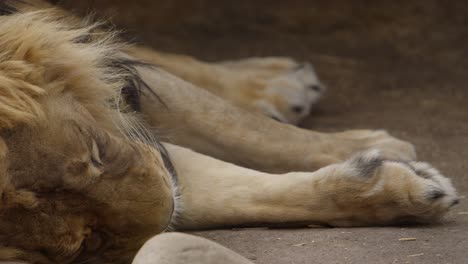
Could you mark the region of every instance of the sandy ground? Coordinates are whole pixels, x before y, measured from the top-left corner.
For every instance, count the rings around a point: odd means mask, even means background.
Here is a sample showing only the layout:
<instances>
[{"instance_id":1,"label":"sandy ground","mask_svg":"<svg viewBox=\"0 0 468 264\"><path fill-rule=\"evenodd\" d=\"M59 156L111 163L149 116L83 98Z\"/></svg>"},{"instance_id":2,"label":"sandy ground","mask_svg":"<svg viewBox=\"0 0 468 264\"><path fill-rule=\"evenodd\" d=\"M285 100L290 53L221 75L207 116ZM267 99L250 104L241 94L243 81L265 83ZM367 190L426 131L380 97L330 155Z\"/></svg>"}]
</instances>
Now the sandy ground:
<instances>
[{"instance_id":1,"label":"sandy ground","mask_svg":"<svg viewBox=\"0 0 468 264\"><path fill-rule=\"evenodd\" d=\"M288 1L216 1L212 0L184 1L163 0L149 1L122 1L75 1L74 5L84 11L99 7L102 12L113 15L117 24L138 35L138 40L162 50L189 54L208 60L232 59L253 56L282 55L313 63L329 90L328 94L302 126L311 129L330 131L358 128L381 128L416 145L420 159L431 162L446 175L452 178L462 197L461 204L453 210L442 225L430 226L376 228L337 228L220 230L195 233L221 243L260 264L305 263L468 263L468 198L468 174L468 78L468 3L464 1L364 1L329 0L325 1L292 0ZM413 237L415 241L398 241L406 237ZM112 3L112 8L102 9Z\"/></svg>"}]
</instances>

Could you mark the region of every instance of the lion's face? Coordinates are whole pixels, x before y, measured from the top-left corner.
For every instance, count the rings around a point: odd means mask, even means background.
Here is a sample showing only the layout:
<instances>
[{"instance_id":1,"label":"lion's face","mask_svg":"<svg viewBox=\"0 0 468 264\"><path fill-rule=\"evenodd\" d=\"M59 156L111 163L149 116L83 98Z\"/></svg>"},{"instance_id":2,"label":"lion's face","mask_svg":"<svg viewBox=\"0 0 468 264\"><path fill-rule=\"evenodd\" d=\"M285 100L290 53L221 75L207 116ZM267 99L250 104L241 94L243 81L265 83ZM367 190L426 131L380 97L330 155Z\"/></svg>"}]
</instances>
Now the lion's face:
<instances>
[{"instance_id":1,"label":"lion's face","mask_svg":"<svg viewBox=\"0 0 468 264\"><path fill-rule=\"evenodd\" d=\"M15 189L30 192L24 205L15 205L0 211L0 235L2 242L7 241L7 246L34 252L39 251L51 259L61 262L72 258L82 250L96 251L112 244L117 244L123 248L137 246L151 235L163 231L169 223L173 208L171 180L160 155L156 150L145 145L117 137L101 128L84 108L70 96L44 99L45 119L34 125L23 126L5 133L3 138L8 150L6 157L8 161L8 176Z\"/></svg>"},{"instance_id":2,"label":"lion's face","mask_svg":"<svg viewBox=\"0 0 468 264\"><path fill-rule=\"evenodd\" d=\"M127 76L113 69L117 51L106 40L87 38L92 28L80 28L67 24L53 13L42 12L0 16L0 260L24 260L33 263L66 263L73 261L100 263L111 260L127 261L148 238L164 230L170 222L174 206L170 175L158 150L137 140L130 140L120 129L136 130L126 120L124 113L119 113L111 102L117 98Z\"/></svg>"}]
</instances>

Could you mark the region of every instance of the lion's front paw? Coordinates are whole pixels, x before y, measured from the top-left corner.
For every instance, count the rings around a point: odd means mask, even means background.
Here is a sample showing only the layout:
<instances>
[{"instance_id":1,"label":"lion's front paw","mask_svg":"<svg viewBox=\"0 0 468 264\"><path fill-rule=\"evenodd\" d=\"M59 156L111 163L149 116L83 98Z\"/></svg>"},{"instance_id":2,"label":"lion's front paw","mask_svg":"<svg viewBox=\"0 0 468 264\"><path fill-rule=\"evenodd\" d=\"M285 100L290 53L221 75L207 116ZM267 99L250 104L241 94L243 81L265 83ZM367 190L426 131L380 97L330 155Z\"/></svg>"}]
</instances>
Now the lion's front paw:
<instances>
[{"instance_id":1,"label":"lion's front paw","mask_svg":"<svg viewBox=\"0 0 468 264\"><path fill-rule=\"evenodd\" d=\"M279 57L268 57L264 58L253 58L232 62L227 62L222 65L234 73L238 77L233 84L240 93L249 96L237 96L237 100L242 100L241 105L244 105L253 110L261 113L278 121L293 124L297 124L310 113L312 108L319 100L325 91L325 87L318 78L313 66L309 63L299 63L289 58Z\"/></svg>"},{"instance_id":2,"label":"lion's front paw","mask_svg":"<svg viewBox=\"0 0 468 264\"><path fill-rule=\"evenodd\" d=\"M410 143L396 138L391 136L385 131L374 131L371 135L367 140L367 147L371 149L376 148L380 150L383 157L387 159L398 160L403 160L408 161L416 159L416 152L414 146Z\"/></svg>"},{"instance_id":3,"label":"lion's front paw","mask_svg":"<svg viewBox=\"0 0 468 264\"><path fill-rule=\"evenodd\" d=\"M329 224L339 226L362 225L381 225L405 223L430 223L438 220L453 206L459 203L456 191L449 179L443 176L435 169L426 162L408 162L384 160L377 150L359 155L340 165L338 172L345 174L346 181L339 180L337 186L340 191L335 195L334 200L338 208L346 208L347 216L341 219L334 220Z\"/></svg>"},{"instance_id":4,"label":"lion's front paw","mask_svg":"<svg viewBox=\"0 0 468 264\"><path fill-rule=\"evenodd\" d=\"M380 130L352 130L334 134L343 141L340 146L341 150L342 159L347 159L350 155L372 149L376 149L380 150L380 154L384 159L395 160L410 161L416 159L416 152L414 146L410 143L396 138L390 135L386 131Z\"/></svg>"},{"instance_id":5,"label":"lion's front paw","mask_svg":"<svg viewBox=\"0 0 468 264\"><path fill-rule=\"evenodd\" d=\"M323 95L326 87L321 84L311 64L305 63L297 65L291 69L286 70L282 73L268 81L264 90L264 97L254 102L255 106L263 113L279 121L292 124L298 124L304 118L309 115L313 107Z\"/></svg>"}]
</instances>

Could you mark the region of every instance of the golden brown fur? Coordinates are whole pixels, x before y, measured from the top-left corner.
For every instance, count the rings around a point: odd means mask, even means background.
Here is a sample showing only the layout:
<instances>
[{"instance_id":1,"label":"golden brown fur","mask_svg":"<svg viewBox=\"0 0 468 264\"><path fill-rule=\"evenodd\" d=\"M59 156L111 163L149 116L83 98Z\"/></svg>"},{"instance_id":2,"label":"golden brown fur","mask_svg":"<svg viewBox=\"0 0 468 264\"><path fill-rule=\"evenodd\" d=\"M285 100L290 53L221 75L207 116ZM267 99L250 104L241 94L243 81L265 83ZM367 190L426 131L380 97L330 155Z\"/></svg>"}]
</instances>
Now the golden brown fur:
<instances>
[{"instance_id":1,"label":"golden brown fur","mask_svg":"<svg viewBox=\"0 0 468 264\"><path fill-rule=\"evenodd\" d=\"M405 221L430 223L439 220L459 199L449 180L428 164L414 161L415 155L412 145L394 138L381 131L349 131L331 134L318 133L279 123L230 104L218 96L135 59L152 61L151 56L159 56L149 50L118 44L114 35L91 23L78 19L59 9L44 9L48 4L35 1L30 2L0 1L1 6L7 4L20 11L0 16L0 261L25 261L31 263L129 263L145 241L171 227L181 230L257 224L313 223L340 226L386 225ZM150 128L158 128L167 133L169 143L158 144ZM264 61L254 59L251 72L265 71L259 64L275 65L275 59ZM217 77L211 77L206 71L188 70L215 86ZM252 61L215 65L213 69L244 67ZM225 71L227 82L243 75L236 71ZM170 246L176 252L184 251L177 242ZM150 259L135 259L136 263L152 263Z\"/></svg>"}]
</instances>

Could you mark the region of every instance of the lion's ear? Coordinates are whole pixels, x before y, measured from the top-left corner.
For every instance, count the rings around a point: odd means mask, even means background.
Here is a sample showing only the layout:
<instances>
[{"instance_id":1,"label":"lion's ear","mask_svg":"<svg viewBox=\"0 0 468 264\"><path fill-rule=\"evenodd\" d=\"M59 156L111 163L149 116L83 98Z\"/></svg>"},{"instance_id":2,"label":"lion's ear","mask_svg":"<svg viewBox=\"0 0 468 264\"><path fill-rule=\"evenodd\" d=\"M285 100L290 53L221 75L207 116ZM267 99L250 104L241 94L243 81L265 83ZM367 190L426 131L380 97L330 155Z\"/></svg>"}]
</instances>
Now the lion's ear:
<instances>
[{"instance_id":1,"label":"lion's ear","mask_svg":"<svg viewBox=\"0 0 468 264\"><path fill-rule=\"evenodd\" d=\"M43 112L39 103L36 99L39 96L45 94L45 90L28 82L24 72L28 72L23 68L28 67L20 62L14 62L8 61L6 62L0 62L0 129L5 128L11 128L20 123L27 123L37 119L39 117L43 116Z\"/></svg>"}]
</instances>

